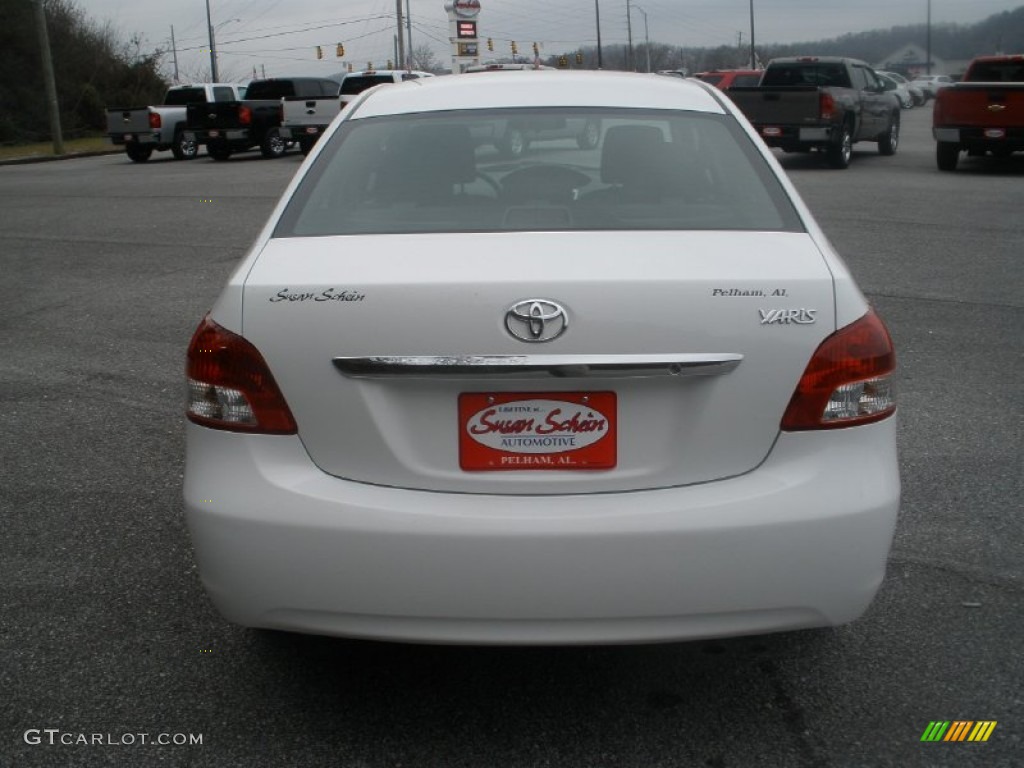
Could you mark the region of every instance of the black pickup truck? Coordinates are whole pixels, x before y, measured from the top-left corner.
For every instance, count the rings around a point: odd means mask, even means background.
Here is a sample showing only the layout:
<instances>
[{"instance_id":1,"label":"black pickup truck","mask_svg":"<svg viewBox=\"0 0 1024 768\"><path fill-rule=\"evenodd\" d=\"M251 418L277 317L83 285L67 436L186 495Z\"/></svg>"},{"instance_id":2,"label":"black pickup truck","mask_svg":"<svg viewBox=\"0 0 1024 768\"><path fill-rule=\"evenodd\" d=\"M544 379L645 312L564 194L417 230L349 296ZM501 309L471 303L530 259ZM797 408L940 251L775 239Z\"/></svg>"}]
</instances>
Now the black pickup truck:
<instances>
[{"instance_id":1,"label":"black pickup truck","mask_svg":"<svg viewBox=\"0 0 1024 768\"><path fill-rule=\"evenodd\" d=\"M215 160L226 160L235 152L259 147L264 157L275 158L285 154L287 143L280 133L283 98L295 96L313 98L337 94L339 85L337 80L323 78L298 77L255 80L248 85L245 99L241 101L215 102L187 105L187 133L198 144L205 144L209 155Z\"/></svg>"},{"instance_id":2,"label":"black pickup truck","mask_svg":"<svg viewBox=\"0 0 1024 768\"><path fill-rule=\"evenodd\" d=\"M838 57L789 57L770 60L758 86L731 88L728 93L768 145L789 152L821 151L831 167L843 169L849 165L853 144L860 141L877 142L879 152L884 155L895 155L899 138L901 107L893 92L868 64L858 60Z\"/></svg>"}]
</instances>

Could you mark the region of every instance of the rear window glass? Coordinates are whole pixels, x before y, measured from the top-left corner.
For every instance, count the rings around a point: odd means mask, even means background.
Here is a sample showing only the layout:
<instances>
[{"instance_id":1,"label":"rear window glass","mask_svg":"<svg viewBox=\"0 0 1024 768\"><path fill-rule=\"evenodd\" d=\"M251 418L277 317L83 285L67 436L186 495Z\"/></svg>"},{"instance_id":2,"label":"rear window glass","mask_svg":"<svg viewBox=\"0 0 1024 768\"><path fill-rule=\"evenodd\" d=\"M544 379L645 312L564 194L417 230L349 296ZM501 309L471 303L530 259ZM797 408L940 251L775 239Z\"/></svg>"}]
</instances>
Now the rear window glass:
<instances>
[{"instance_id":1,"label":"rear window glass","mask_svg":"<svg viewBox=\"0 0 1024 768\"><path fill-rule=\"evenodd\" d=\"M185 88L173 90L167 93L165 105L175 105L179 106L194 103L204 103L207 101L205 89L201 88Z\"/></svg>"},{"instance_id":2,"label":"rear window glass","mask_svg":"<svg viewBox=\"0 0 1024 768\"><path fill-rule=\"evenodd\" d=\"M338 129L294 194L274 232L277 237L386 233L600 230L735 230L803 231L798 215L765 159L731 116L677 111L520 109L514 110L476 110L346 120Z\"/></svg>"},{"instance_id":3,"label":"rear window glass","mask_svg":"<svg viewBox=\"0 0 1024 768\"><path fill-rule=\"evenodd\" d=\"M386 83L394 83L394 77L391 75L348 75L342 82L340 91L342 95L356 95L373 86Z\"/></svg>"},{"instance_id":4,"label":"rear window glass","mask_svg":"<svg viewBox=\"0 0 1024 768\"><path fill-rule=\"evenodd\" d=\"M273 81L258 81L250 83L247 90L246 98L251 100L270 99L279 99L283 97L295 95L293 84L290 80L275 80Z\"/></svg>"},{"instance_id":5,"label":"rear window glass","mask_svg":"<svg viewBox=\"0 0 1024 768\"><path fill-rule=\"evenodd\" d=\"M730 87L741 87L758 86L761 78L760 74L751 74L749 75L739 75L735 76Z\"/></svg>"},{"instance_id":6,"label":"rear window glass","mask_svg":"<svg viewBox=\"0 0 1024 768\"><path fill-rule=\"evenodd\" d=\"M843 65L836 63L795 63L769 66L760 81L761 86L819 86L850 87L851 83Z\"/></svg>"},{"instance_id":7,"label":"rear window glass","mask_svg":"<svg viewBox=\"0 0 1024 768\"><path fill-rule=\"evenodd\" d=\"M697 75L698 79L699 79L712 85L718 85L724 78L724 74L701 74Z\"/></svg>"},{"instance_id":8,"label":"rear window glass","mask_svg":"<svg viewBox=\"0 0 1024 768\"><path fill-rule=\"evenodd\" d=\"M971 80L981 82L1024 82L1024 61L1006 61L1002 62L980 62L975 64L971 71Z\"/></svg>"}]
</instances>

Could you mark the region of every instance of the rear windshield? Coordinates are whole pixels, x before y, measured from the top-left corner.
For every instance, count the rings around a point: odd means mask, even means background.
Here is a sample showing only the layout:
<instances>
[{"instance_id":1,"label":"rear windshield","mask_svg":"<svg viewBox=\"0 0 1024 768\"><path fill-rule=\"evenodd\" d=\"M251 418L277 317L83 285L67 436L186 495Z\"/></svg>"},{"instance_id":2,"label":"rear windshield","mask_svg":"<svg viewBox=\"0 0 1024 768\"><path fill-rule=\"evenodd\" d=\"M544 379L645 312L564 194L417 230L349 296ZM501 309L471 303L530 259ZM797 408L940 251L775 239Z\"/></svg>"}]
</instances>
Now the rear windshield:
<instances>
[{"instance_id":1,"label":"rear windshield","mask_svg":"<svg viewBox=\"0 0 1024 768\"><path fill-rule=\"evenodd\" d=\"M1014 82L1019 83L1024 82L1024 61L993 61L991 62L978 62L971 68L970 79L979 82Z\"/></svg>"},{"instance_id":2,"label":"rear windshield","mask_svg":"<svg viewBox=\"0 0 1024 768\"><path fill-rule=\"evenodd\" d=\"M778 86L817 86L850 87L851 84L844 65L838 63L796 62L769 66L764 73L760 81L760 85L769 87Z\"/></svg>"},{"instance_id":3,"label":"rear windshield","mask_svg":"<svg viewBox=\"0 0 1024 768\"><path fill-rule=\"evenodd\" d=\"M168 91L166 98L165 105L174 105L178 106L185 105L192 103L204 103L207 101L205 89L201 88L184 88Z\"/></svg>"},{"instance_id":4,"label":"rear windshield","mask_svg":"<svg viewBox=\"0 0 1024 768\"><path fill-rule=\"evenodd\" d=\"M347 75L342 82L340 92L343 95L356 95L373 86L386 83L394 83L394 76L381 74L377 75Z\"/></svg>"},{"instance_id":5,"label":"rear windshield","mask_svg":"<svg viewBox=\"0 0 1024 768\"><path fill-rule=\"evenodd\" d=\"M730 87L741 87L758 86L760 82L761 76L760 74L748 74L746 75L736 75L733 79Z\"/></svg>"},{"instance_id":6,"label":"rear windshield","mask_svg":"<svg viewBox=\"0 0 1024 768\"><path fill-rule=\"evenodd\" d=\"M292 82L288 80L269 80L251 82L247 89L246 98L251 100L272 99L279 99L283 97L295 95L294 86Z\"/></svg>"},{"instance_id":7,"label":"rear windshield","mask_svg":"<svg viewBox=\"0 0 1024 768\"><path fill-rule=\"evenodd\" d=\"M388 233L598 230L741 230L802 231L800 220L775 174L732 116L672 111L564 109L480 110L345 120L295 192L276 229L276 237Z\"/></svg>"}]
</instances>

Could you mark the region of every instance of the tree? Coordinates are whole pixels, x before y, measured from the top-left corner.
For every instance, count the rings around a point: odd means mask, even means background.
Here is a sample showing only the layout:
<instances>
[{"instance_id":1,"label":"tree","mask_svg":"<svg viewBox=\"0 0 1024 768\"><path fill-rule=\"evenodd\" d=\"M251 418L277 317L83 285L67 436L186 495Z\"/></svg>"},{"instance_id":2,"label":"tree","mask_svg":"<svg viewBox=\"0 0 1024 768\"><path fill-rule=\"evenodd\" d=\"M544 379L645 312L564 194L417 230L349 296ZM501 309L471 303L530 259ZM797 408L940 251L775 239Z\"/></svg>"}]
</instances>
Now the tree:
<instances>
[{"instance_id":1,"label":"tree","mask_svg":"<svg viewBox=\"0 0 1024 768\"><path fill-rule=\"evenodd\" d=\"M414 48L410 55L411 65L412 69L434 73L440 73L445 69L438 60L433 50L427 45L419 45Z\"/></svg>"},{"instance_id":2,"label":"tree","mask_svg":"<svg viewBox=\"0 0 1024 768\"><path fill-rule=\"evenodd\" d=\"M159 101L167 85L158 72L159 52L143 55L137 39L134 51L130 44L120 42L112 26L93 23L72 0L43 0L64 132L68 137L104 129L106 106L135 105ZM0 68L0 142L42 141L49 137L49 125L34 15L33 0L0 0L0 50L4 51L4 67Z\"/></svg>"}]
</instances>

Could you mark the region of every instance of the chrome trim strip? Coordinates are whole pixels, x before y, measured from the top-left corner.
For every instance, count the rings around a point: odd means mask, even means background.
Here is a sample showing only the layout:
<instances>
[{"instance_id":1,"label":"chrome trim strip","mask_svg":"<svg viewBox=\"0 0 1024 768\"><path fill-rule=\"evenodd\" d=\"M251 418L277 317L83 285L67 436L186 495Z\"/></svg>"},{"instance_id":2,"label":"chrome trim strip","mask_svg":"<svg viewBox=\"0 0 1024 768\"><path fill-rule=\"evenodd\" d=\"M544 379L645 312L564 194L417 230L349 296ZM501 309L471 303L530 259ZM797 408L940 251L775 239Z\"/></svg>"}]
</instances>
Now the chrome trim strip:
<instances>
[{"instance_id":1,"label":"chrome trim strip","mask_svg":"<svg viewBox=\"0 0 1024 768\"><path fill-rule=\"evenodd\" d=\"M639 378L665 376L684 377L726 374L736 368L744 355L728 353L686 353L657 355L501 355L336 357L332 363L346 376L352 378L481 378L547 375L558 378L595 376L600 377Z\"/></svg>"}]
</instances>

